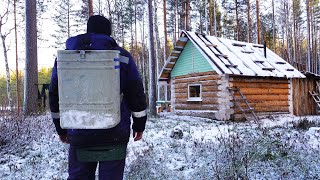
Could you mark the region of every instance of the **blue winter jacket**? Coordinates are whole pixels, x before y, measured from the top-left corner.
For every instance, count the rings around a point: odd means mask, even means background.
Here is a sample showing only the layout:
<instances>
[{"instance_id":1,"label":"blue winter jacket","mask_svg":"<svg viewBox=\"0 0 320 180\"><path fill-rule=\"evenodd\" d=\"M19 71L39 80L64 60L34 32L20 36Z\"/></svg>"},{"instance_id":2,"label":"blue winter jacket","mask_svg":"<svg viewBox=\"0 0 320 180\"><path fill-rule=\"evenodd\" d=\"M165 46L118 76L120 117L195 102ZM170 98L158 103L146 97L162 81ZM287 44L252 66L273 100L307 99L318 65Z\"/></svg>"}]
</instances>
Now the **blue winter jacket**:
<instances>
[{"instance_id":1,"label":"blue winter jacket","mask_svg":"<svg viewBox=\"0 0 320 180\"><path fill-rule=\"evenodd\" d=\"M120 50L120 85L121 93L123 93L123 98L121 104L121 120L119 124L113 128L109 129L98 129L94 130L76 129L62 129L60 125L59 106L58 81L57 70L57 62L55 61L52 73L51 82L49 90L49 102L53 120L56 130L59 135L68 135L68 140L71 145L78 146L93 146L110 144L125 143L129 142L130 132L130 127L131 123L130 118L132 114L133 124L131 128L137 132L144 132L147 117L146 112L146 99L141 78L135 63L129 52L118 46L114 39L104 34L98 34L86 33L68 39L66 43L66 50Z\"/></svg>"}]
</instances>

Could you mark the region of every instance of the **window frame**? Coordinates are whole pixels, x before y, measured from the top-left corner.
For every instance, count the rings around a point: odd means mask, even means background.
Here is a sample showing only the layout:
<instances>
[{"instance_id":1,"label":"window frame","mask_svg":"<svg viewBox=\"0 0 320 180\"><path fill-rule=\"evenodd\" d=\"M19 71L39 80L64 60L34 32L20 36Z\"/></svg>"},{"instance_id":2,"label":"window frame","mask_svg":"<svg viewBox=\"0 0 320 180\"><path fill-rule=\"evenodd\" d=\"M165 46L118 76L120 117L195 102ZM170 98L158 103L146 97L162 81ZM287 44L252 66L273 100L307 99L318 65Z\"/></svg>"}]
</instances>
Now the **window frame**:
<instances>
[{"instance_id":1,"label":"window frame","mask_svg":"<svg viewBox=\"0 0 320 180\"><path fill-rule=\"evenodd\" d=\"M188 97L187 101L193 101L198 102L202 101L202 84L188 84ZM190 97L190 87L192 87L193 86L199 86L200 88L200 97Z\"/></svg>"}]
</instances>

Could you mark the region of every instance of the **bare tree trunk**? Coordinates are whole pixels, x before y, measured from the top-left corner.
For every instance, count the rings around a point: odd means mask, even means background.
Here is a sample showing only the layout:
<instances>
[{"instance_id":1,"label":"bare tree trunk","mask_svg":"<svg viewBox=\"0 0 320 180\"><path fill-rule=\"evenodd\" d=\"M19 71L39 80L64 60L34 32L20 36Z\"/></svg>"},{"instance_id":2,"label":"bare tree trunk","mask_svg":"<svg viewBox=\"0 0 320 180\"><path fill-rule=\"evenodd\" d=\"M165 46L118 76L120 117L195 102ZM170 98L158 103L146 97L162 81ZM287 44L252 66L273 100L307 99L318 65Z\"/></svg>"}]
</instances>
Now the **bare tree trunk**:
<instances>
[{"instance_id":1,"label":"bare tree trunk","mask_svg":"<svg viewBox=\"0 0 320 180\"><path fill-rule=\"evenodd\" d=\"M11 111L12 109L12 101L11 92L10 75L10 71L8 61L8 55L7 57L8 50L6 44L6 36L4 35L0 32L1 39L2 41L4 57L5 63L6 75L7 89L6 87L7 93L8 103L8 107L9 107Z\"/></svg>"},{"instance_id":2,"label":"bare tree trunk","mask_svg":"<svg viewBox=\"0 0 320 180\"><path fill-rule=\"evenodd\" d=\"M68 39L70 36L70 26L71 28L70 23L70 1L68 0L68 7L67 14L68 12L67 16L68 20L67 18L67 22L68 28L67 26L68 30Z\"/></svg>"},{"instance_id":3,"label":"bare tree trunk","mask_svg":"<svg viewBox=\"0 0 320 180\"><path fill-rule=\"evenodd\" d=\"M250 14L251 8L250 0L248 0L248 5L247 3L248 9L247 15L248 17L247 23L248 21L247 37L249 44L251 41L251 18Z\"/></svg>"},{"instance_id":4,"label":"bare tree trunk","mask_svg":"<svg viewBox=\"0 0 320 180\"><path fill-rule=\"evenodd\" d=\"M108 10L109 18L111 22L113 21L113 17L111 11L111 7L110 0L108 0L106 1L108 5L106 6L108 6ZM116 5L116 2L115 3Z\"/></svg>"},{"instance_id":5,"label":"bare tree trunk","mask_svg":"<svg viewBox=\"0 0 320 180\"><path fill-rule=\"evenodd\" d=\"M178 4L178 0L175 0L175 8L174 12L175 10L174 17L174 36L173 38L174 44L177 40L177 32L178 34L177 25L177 18Z\"/></svg>"},{"instance_id":6,"label":"bare tree trunk","mask_svg":"<svg viewBox=\"0 0 320 180\"><path fill-rule=\"evenodd\" d=\"M260 32L260 19L259 4L259 0L256 0L256 9L257 23L257 43L260 44L261 43L260 36L261 35Z\"/></svg>"},{"instance_id":7,"label":"bare tree trunk","mask_svg":"<svg viewBox=\"0 0 320 180\"><path fill-rule=\"evenodd\" d=\"M235 8L236 12L236 27L237 37L236 35L238 41L239 39L239 35L240 31L239 24L238 9L238 0L235 0L235 4L236 10Z\"/></svg>"},{"instance_id":8,"label":"bare tree trunk","mask_svg":"<svg viewBox=\"0 0 320 180\"><path fill-rule=\"evenodd\" d=\"M210 31L210 35L213 35L213 26L212 28L213 21L213 17L212 8L213 10L212 6L213 2L212 4L212 0L210 0L209 5L209 26L210 30L208 31Z\"/></svg>"},{"instance_id":9,"label":"bare tree trunk","mask_svg":"<svg viewBox=\"0 0 320 180\"><path fill-rule=\"evenodd\" d=\"M286 32L287 50L287 55L288 61L291 65L292 63L291 59L290 44L290 40L289 25L289 3L288 1L284 4L286 4L285 15Z\"/></svg>"},{"instance_id":10,"label":"bare tree trunk","mask_svg":"<svg viewBox=\"0 0 320 180\"><path fill-rule=\"evenodd\" d=\"M155 72L154 76L155 74L156 84L157 89L156 87L157 100L160 100L160 90L159 83L157 79L158 79L158 75L160 70L160 61L159 63L160 57L159 58L160 54L159 56L160 43L158 29L157 10L157 6L156 1L153 1L153 8L154 12L153 19L154 24L153 27L155 42L155 49L156 67L156 74Z\"/></svg>"},{"instance_id":11,"label":"bare tree trunk","mask_svg":"<svg viewBox=\"0 0 320 180\"><path fill-rule=\"evenodd\" d=\"M186 28L186 23L185 25L186 19L186 9L185 2L183 1L181 1L181 8L182 8L179 18L179 26L181 26L177 29L181 30L181 29L185 30Z\"/></svg>"},{"instance_id":12,"label":"bare tree trunk","mask_svg":"<svg viewBox=\"0 0 320 180\"><path fill-rule=\"evenodd\" d=\"M142 25L143 24L141 28L142 36L141 34L142 42L142 50L141 61L142 59L141 66L142 74L144 85L144 86L146 92L148 91L146 90L148 86L147 83L146 71L145 64L146 60L145 59L145 43L146 45L145 40L145 23L144 25L145 20L144 17L145 17L143 13Z\"/></svg>"},{"instance_id":13,"label":"bare tree trunk","mask_svg":"<svg viewBox=\"0 0 320 180\"><path fill-rule=\"evenodd\" d=\"M167 25L166 21L167 23L166 15L167 11L166 13L166 0L164 0L163 2L164 22L164 60L165 62L168 56L169 51L168 46L167 31Z\"/></svg>"},{"instance_id":14,"label":"bare tree trunk","mask_svg":"<svg viewBox=\"0 0 320 180\"><path fill-rule=\"evenodd\" d=\"M208 24L208 14L207 0L205 0L205 28L206 34L209 34L210 35ZM209 23L210 21L209 19ZM209 7L210 9L210 6ZM210 16L209 18L210 19Z\"/></svg>"},{"instance_id":15,"label":"bare tree trunk","mask_svg":"<svg viewBox=\"0 0 320 180\"><path fill-rule=\"evenodd\" d=\"M7 89L6 87L7 92L8 104L7 106L12 110L12 102L11 91L10 76L10 72L8 60L8 52L9 50L6 44L6 39L7 37L11 32L14 28L9 29L7 32L5 32L4 25L8 23L8 22L10 11L9 12L10 6L10 1L8 0L2 4L5 5L3 9L4 13L0 15L0 36L2 44L5 64L6 73L6 77Z\"/></svg>"},{"instance_id":16,"label":"bare tree trunk","mask_svg":"<svg viewBox=\"0 0 320 180\"><path fill-rule=\"evenodd\" d=\"M148 0L148 7L149 31L149 74L149 110L151 117L157 116L156 115L156 91L155 68L156 70L155 65L154 44L153 25L153 19L152 4L152 0Z\"/></svg>"},{"instance_id":17,"label":"bare tree trunk","mask_svg":"<svg viewBox=\"0 0 320 180\"><path fill-rule=\"evenodd\" d=\"M310 39L310 5L309 0L306 0L306 4L307 18L307 71L311 71L311 57L310 50L311 52L310 48L311 50Z\"/></svg>"},{"instance_id":18,"label":"bare tree trunk","mask_svg":"<svg viewBox=\"0 0 320 180\"><path fill-rule=\"evenodd\" d=\"M138 68L140 64L138 57L138 45L137 30L137 5L136 0L135 1L135 6L134 4L135 8L135 15L134 19L135 29L135 52L134 57L137 63Z\"/></svg>"},{"instance_id":19,"label":"bare tree trunk","mask_svg":"<svg viewBox=\"0 0 320 180\"><path fill-rule=\"evenodd\" d=\"M17 26L16 19L17 21L16 14L16 1L18 0L14 0L14 22L15 38L15 45L16 61L16 90L17 90L16 94L17 98L16 97L17 101L16 99L17 107L17 113L19 116L20 112L20 96L19 92L20 94L19 80L18 59L18 47L17 43L18 45L17 36Z\"/></svg>"},{"instance_id":20,"label":"bare tree trunk","mask_svg":"<svg viewBox=\"0 0 320 180\"><path fill-rule=\"evenodd\" d=\"M214 23L214 33L215 31L214 35L217 37L218 36L217 31L217 25L216 10L216 0L214 0L213 9Z\"/></svg>"},{"instance_id":21,"label":"bare tree trunk","mask_svg":"<svg viewBox=\"0 0 320 180\"><path fill-rule=\"evenodd\" d=\"M276 51L276 35L275 20L275 13L274 0L272 0L272 8L273 12L272 17L273 33L273 49L275 53Z\"/></svg>"},{"instance_id":22,"label":"bare tree trunk","mask_svg":"<svg viewBox=\"0 0 320 180\"><path fill-rule=\"evenodd\" d=\"M36 1L32 0L26 0L25 3L26 10L25 8L26 22L26 57L25 74L24 95L25 93L24 100L24 113L25 115L29 115L38 111L38 88L36 84L38 83L38 76L37 53L37 30L36 5Z\"/></svg>"},{"instance_id":23,"label":"bare tree trunk","mask_svg":"<svg viewBox=\"0 0 320 180\"><path fill-rule=\"evenodd\" d=\"M282 51L281 49L282 58L285 59L285 43L284 45L285 37L284 39L285 35L285 28L283 24L282 26ZM284 13L286 8L285 7L285 3L284 1L283 7L283 11ZM285 24L285 17L282 23ZM287 62L287 59L286 60Z\"/></svg>"},{"instance_id":24,"label":"bare tree trunk","mask_svg":"<svg viewBox=\"0 0 320 180\"><path fill-rule=\"evenodd\" d=\"M185 7L186 5L185 10L186 8L185 24L185 28L188 32L190 29L190 24L189 26L190 22L190 4L189 0L186 0Z\"/></svg>"},{"instance_id":25,"label":"bare tree trunk","mask_svg":"<svg viewBox=\"0 0 320 180\"><path fill-rule=\"evenodd\" d=\"M293 11L293 60L294 64L293 65L297 68L298 68L297 64L296 51L297 47L296 49L297 34L296 36L297 31L296 33L297 29L297 19L295 11L296 6L295 1L296 0L293 0L292 3L293 9L292 7Z\"/></svg>"},{"instance_id":26,"label":"bare tree trunk","mask_svg":"<svg viewBox=\"0 0 320 180\"><path fill-rule=\"evenodd\" d=\"M101 4L101 0L98 0L98 14L101 15L102 11L102 9L101 6L102 8Z\"/></svg>"},{"instance_id":27,"label":"bare tree trunk","mask_svg":"<svg viewBox=\"0 0 320 180\"><path fill-rule=\"evenodd\" d=\"M131 53L134 55L132 56L136 56L133 54L135 54L134 49L134 44L133 29L133 23L130 24L130 29L131 43L130 47L131 51Z\"/></svg>"},{"instance_id":28,"label":"bare tree trunk","mask_svg":"<svg viewBox=\"0 0 320 180\"><path fill-rule=\"evenodd\" d=\"M316 48L315 33L315 27L314 10L314 2L315 4L314 0L311 0L311 7L310 5L311 9L310 11L311 13L311 48L312 52L311 55L311 59L313 63L313 71L315 74L317 66L317 62L315 56L316 58L316 50L315 46Z\"/></svg>"},{"instance_id":29,"label":"bare tree trunk","mask_svg":"<svg viewBox=\"0 0 320 180\"><path fill-rule=\"evenodd\" d=\"M89 8L89 17L93 15L93 4L92 0L88 0Z\"/></svg>"}]
</instances>

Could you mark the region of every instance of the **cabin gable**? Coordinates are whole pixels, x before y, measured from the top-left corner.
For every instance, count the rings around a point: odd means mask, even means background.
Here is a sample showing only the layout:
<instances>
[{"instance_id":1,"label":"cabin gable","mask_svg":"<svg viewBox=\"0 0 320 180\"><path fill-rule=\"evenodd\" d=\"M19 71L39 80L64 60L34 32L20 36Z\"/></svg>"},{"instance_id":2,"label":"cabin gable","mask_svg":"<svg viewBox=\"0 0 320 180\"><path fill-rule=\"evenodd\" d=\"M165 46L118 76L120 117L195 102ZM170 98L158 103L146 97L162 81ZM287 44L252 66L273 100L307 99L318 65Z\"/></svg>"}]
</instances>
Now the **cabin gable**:
<instances>
[{"instance_id":1,"label":"cabin gable","mask_svg":"<svg viewBox=\"0 0 320 180\"><path fill-rule=\"evenodd\" d=\"M192 73L197 73L213 71L213 70L212 66L208 63L206 59L198 50L193 44L190 40L189 40L185 46L174 67L171 73L171 77L175 77L185 75Z\"/></svg>"}]
</instances>

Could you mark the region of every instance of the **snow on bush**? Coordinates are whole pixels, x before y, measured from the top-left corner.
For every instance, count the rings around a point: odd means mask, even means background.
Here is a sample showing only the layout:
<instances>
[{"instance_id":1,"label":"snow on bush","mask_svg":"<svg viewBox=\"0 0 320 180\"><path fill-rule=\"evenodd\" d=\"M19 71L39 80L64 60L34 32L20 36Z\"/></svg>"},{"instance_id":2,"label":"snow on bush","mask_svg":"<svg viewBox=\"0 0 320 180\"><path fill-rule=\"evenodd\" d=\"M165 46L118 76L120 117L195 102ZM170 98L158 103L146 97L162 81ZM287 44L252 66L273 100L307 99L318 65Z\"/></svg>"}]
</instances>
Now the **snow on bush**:
<instances>
[{"instance_id":1,"label":"snow on bush","mask_svg":"<svg viewBox=\"0 0 320 180\"><path fill-rule=\"evenodd\" d=\"M298 128L299 117L283 116L273 119L262 119L263 125L258 126L249 122L242 123L215 121L203 118L198 118L186 116L167 115L157 119L148 119L147 127L142 141L134 142L131 138L128 148L125 171L125 179L219 179L320 179L319 139L320 133L320 117L306 117L303 123L307 128ZM54 130L53 124L49 115L40 115L24 119L17 117L7 117L0 120L0 128L1 132L0 141L0 179L44 179L67 179L67 156L68 146L60 142Z\"/></svg>"}]
</instances>

